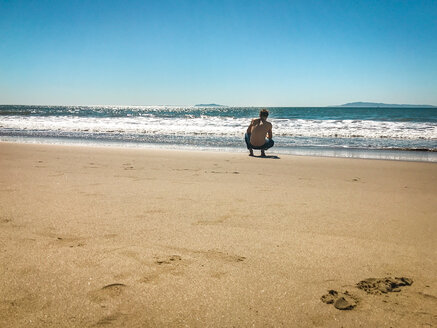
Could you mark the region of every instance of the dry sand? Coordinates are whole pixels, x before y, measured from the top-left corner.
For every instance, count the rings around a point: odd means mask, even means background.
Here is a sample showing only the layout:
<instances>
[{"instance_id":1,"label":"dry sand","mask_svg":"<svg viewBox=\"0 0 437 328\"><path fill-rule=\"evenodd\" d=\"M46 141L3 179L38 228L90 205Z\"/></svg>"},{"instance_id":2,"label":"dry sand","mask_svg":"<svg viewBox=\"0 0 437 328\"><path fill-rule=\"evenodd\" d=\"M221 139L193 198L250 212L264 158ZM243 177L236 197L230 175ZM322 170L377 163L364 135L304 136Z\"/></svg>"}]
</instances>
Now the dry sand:
<instances>
[{"instance_id":1,"label":"dry sand","mask_svg":"<svg viewBox=\"0 0 437 328\"><path fill-rule=\"evenodd\" d=\"M250 327L437 327L437 164L405 162L283 156L279 159L250 158L245 154L115 149L0 143L0 327ZM413 280L413 285L396 288L396 292L370 293L356 287L365 278L405 277ZM351 310L340 310L320 300L330 289L345 299L353 299L357 305ZM378 280L369 280L366 284L371 287Z\"/></svg>"}]
</instances>

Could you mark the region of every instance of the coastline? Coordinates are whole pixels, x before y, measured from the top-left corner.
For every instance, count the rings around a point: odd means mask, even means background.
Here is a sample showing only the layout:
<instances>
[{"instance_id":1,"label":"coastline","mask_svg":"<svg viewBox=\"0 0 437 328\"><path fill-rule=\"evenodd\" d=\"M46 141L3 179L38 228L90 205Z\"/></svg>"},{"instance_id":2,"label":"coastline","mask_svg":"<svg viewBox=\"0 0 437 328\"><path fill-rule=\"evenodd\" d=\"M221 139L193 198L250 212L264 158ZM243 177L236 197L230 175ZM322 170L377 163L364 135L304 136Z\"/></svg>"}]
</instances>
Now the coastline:
<instances>
[{"instance_id":1,"label":"coastline","mask_svg":"<svg viewBox=\"0 0 437 328\"><path fill-rule=\"evenodd\" d=\"M437 151L433 150L419 149L368 149L337 147L339 148L317 147L305 147L299 146L291 148L281 148L280 144L273 148L268 152L274 155L285 156L300 156L311 157L334 158L344 158L374 160L404 161L437 163ZM216 147L206 146L202 147L198 145L164 144L130 141L132 142L121 141L76 139L68 137L64 138L41 138L19 137L6 137L0 137L0 143L28 144L41 145L51 145L98 148L111 149L161 150L176 151L201 152L236 153L248 153L242 141L241 147Z\"/></svg>"},{"instance_id":2,"label":"coastline","mask_svg":"<svg viewBox=\"0 0 437 328\"><path fill-rule=\"evenodd\" d=\"M285 326L304 327L379 326L418 327L437 324L436 233L437 166L433 163L280 155L280 159L251 158L242 153L159 150L9 143L0 142L0 264L1 271L0 326L68 326L77 327L110 324L117 327L128 326ZM365 278L405 275L415 282L397 293L370 296L355 286ZM350 311L341 311L319 300L330 289L347 290L359 299L357 307Z\"/></svg>"}]
</instances>

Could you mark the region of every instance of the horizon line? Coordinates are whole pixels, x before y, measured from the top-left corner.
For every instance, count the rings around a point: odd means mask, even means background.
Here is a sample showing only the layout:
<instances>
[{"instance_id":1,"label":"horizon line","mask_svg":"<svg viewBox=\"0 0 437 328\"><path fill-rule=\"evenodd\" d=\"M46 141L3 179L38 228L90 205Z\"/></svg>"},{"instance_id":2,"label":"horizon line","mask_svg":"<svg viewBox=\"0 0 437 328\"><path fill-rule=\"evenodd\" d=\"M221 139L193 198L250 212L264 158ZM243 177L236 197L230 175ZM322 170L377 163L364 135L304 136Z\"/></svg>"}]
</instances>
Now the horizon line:
<instances>
[{"instance_id":1,"label":"horizon line","mask_svg":"<svg viewBox=\"0 0 437 328\"><path fill-rule=\"evenodd\" d=\"M343 107L347 108L347 104L364 103L375 104L371 106L349 106L355 108L364 107L390 107L388 106L397 107L395 106L404 107L409 107L407 106L418 107L422 106L427 107L433 107L437 108L437 105L427 104L390 104L386 103L366 102L359 102L353 102L337 105L317 105L319 106L311 105L298 106L286 105L279 105L275 106L269 105L229 105L213 104L211 105L207 104L192 104L188 105L184 104L119 104L44 104L38 103L30 104L10 103L0 104L0 106L68 106L105 106L138 107L162 106L177 107L235 107L256 108L260 108L264 107L269 108L307 108L311 107L315 108L334 107Z\"/></svg>"}]
</instances>

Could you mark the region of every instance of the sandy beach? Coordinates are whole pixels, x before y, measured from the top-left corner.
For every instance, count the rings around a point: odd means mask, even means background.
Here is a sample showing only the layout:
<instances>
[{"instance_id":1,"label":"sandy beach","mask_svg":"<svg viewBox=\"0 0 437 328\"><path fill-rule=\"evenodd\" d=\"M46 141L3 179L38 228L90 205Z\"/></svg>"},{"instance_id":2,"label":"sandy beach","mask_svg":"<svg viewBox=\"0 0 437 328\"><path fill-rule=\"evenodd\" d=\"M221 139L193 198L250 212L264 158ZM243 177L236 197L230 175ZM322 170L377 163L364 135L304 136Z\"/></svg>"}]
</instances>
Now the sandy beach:
<instances>
[{"instance_id":1,"label":"sandy beach","mask_svg":"<svg viewBox=\"0 0 437 328\"><path fill-rule=\"evenodd\" d=\"M106 148L0 143L0 327L379 327L436 327L437 321L437 164L433 163L282 156L278 158L250 158L246 154ZM404 277L413 283L388 291L359 289L357 284L366 278ZM352 309L342 311L320 299L331 289L354 301Z\"/></svg>"}]
</instances>

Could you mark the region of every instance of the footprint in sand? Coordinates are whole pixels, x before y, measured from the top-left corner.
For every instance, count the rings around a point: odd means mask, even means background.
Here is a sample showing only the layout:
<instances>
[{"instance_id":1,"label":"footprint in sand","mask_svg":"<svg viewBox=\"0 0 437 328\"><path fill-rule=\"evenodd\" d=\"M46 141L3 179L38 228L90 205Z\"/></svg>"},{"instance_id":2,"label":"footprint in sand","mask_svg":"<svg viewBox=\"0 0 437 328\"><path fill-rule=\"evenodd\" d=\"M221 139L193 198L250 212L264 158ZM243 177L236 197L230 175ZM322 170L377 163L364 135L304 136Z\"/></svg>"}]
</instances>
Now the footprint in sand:
<instances>
[{"instance_id":1,"label":"footprint in sand","mask_svg":"<svg viewBox=\"0 0 437 328\"><path fill-rule=\"evenodd\" d=\"M89 295L91 300L97 303L102 303L106 301L108 301L119 296L123 293L125 288L128 287L124 284L120 283L114 283L105 286L97 290L90 292Z\"/></svg>"},{"instance_id":2,"label":"footprint in sand","mask_svg":"<svg viewBox=\"0 0 437 328\"><path fill-rule=\"evenodd\" d=\"M155 262L156 264L161 265L166 264L170 264L175 263L182 260L182 257L178 255L170 255L172 256L162 258L158 258Z\"/></svg>"},{"instance_id":3,"label":"footprint in sand","mask_svg":"<svg viewBox=\"0 0 437 328\"><path fill-rule=\"evenodd\" d=\"M125 326L123 325L122 325L124 320L127 316L128 315L118 312L105 316L97 322L94 326L94 327L99 326L106 326L110 325Z\"/></svg>"},{"instance_id":4,"label":"footprint in sand","mask_svg":"<svg viewBox=\"0 0 437 328\"><path fill-rule=\"evenodd\" d=\"M210 250L203 253L209 258L221 260L225 262L241 262L245 260L246 258L247 257L236 255L230 254L214 250Z\"/></svg>"},{"instance_id":5,"label":"footprint in sand","mask_svg":"<svg viewBox=\"0 0 437 328\"><path fill-rule=\"evenodd\" d=\"M178 275L182 274L184 266L186 265L185 261L182 261L182 257L179 255L169 255L171 256L156 257L154 262L157 266L150 272L143 277L139 282L145 283L149 283L157 280L163 274L167 274Z\"/></svg>"},{"instance_id":6,"label":"footprint in sand","mask_svg":"<svg viewBox=\"0 0 437 328\"><path fill-rule=\"evenodd\" d=\"M133 167L131 163L124 163L123 165L123 169L126 170L133 170L135 169L134 166Z\"/></svg>"},{"instance_id":7,"label":"footprint in sand","mask_svg":"<svg viewBox=\"0 0 437 328\"><path fill-rule=\"evenodd\" d=\"M234 263L237 262L242 262L246 260L246 257L228 253L213 249L207 250L198 250L183 248L172 247L172 249L184 252L188 252L193 254L194 255L198 254L210 259L215 259L220 260L224 262Z\"/></svg>"},{"instance_id":8,"label":"footprint in sand","mask_svg":"<svg viewBox=\"0 0 437 328\"><path fill-rule=\"evenodd\" d=\"M217 174L240 174L240 172L236 171L231 171L233 172L227 171L210 171L210 173ZM204 172L207 173L207 171Z\"/></svg>"},{"instance_id":9,"label":"footprint in sand","mask_svg":"<svg viewBox=\"0 0 437 328\"><path fill-rule=\"evenodd\" d=\"M44 163L43 161L39 160L37 163L39 164L34 165L34 167L39 168L44 168L47 166L43 165L40 165Z\"/></svg>"},{"instance_id":10,"label":"footprint in sand","mask_svg":"<svg viewBox=\"0 0 437 328\"><path fill-rule=\"evenodd\" d=\"M11 219L5 217L1 217L0 219L0 223L8 223L12 221Z\"/></svg>"},{"instance_id":11,"label":"footprint in sand","mask_svg":"<svg viewBox=\"0 0 437 328\"><path fill-rule=\"evenodd\" d=\"M26 290L22 290L12 299L1 299L0 304L1 314L8 313L14 313L16 314L23 311L29 313L39 311L43 309L48 306L49 302L36 294L32 294L27 292Z\"/></svg>"},{"instance_id":12,"label":"footprint in sand","mask_svg":"<svg viewBox=\"0 0 437 328\"><path fill-rule=\"evenodd\" d=\"M413 281L412 279L404 277L394 277L396 278L388 277L383 278L369 278L364 280L357 283L357 287L362 290L363 290L369 294L380 294L384 293L385 294L389 292L398 292L402 291L400 287L408 286L412 285Z\"/></svg>"},{"instance_id":13,"label":"footprint in sand","mask_svg":"<svg viewBox=\"0 0 437 328\"><path fill-rule=\"evenodd\" d=\"M334 290L330 290L329 289L328 294L323 295L321 298L322 302L326 303L327 304L333 304L335 308L339 309L340 310L351 310L356 307L357 303L357 299L346 291L344 293L338 292Z\"/></svg>"},{"instance_id":14,"label":"footprint in sand","mask_svg":"<svg viewBox=\"0 0 437 328\"><path fill-rule=\"evenodd\" d=\"M229 272L216 271L218 272L213 272L209 275L213 278L219 279L227 275L228 273Z\"/></svg>"},{"instance_id":15,"label":"footprint in sand","mask_svg":"<svg viewBox=\"0 0 437 328\"><path fill-rule=\"evenodd\" d=\"M57 237L56 239L56 243L59 245L63 246L67 246L71 248L76 247L82 247L86 245L85 242L77 238L73 237Z\"/></svg>"}]
</instances>

